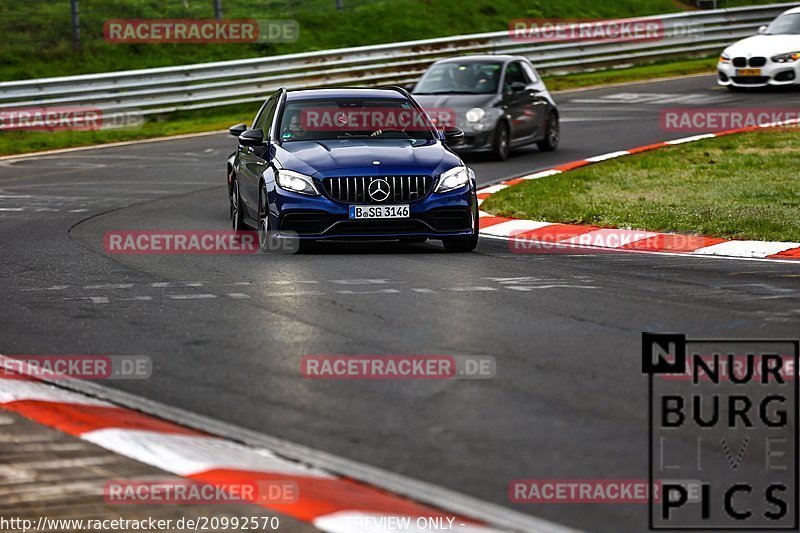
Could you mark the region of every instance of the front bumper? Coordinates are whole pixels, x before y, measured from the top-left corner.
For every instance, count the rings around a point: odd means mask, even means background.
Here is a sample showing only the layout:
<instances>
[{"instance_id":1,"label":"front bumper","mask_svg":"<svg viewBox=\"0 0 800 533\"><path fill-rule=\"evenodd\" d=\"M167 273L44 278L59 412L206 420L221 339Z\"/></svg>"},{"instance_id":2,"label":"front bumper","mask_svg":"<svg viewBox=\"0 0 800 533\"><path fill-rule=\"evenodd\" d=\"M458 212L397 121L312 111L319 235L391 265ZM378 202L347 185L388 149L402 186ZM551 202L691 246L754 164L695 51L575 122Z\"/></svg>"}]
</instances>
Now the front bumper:
<instances>
[{"instance_id":1,"label":"front bumper","mask_svg":"<svg viewBox=\"0 0 800 533\"><path fill-rule=\"evenodd\" d=\"M441 238L473 235L474 217L477 212L477 197L473 186L469 185L458 190L445 193L430 193L424 198L408 202L411 217L400 219L349 220L349 203L335 201L325 196L309 197L275 188L270 204L271 228L277 228L278 234L284 233L306 239L390 239L404 237L425 237L437 239Z\"/></svg>"},{"instance_id":2,"label":"front bumper","mask_svg":"<svg viewBox=\"0 0 800 533\"><path fill-rule=\"evenodd\" d=\"M800 62L790 63L777 63L767 60L767 64L761 67L761 76L737 76L737 68L731 63L718 63L717 70L717 74L718 84L724 86L747 87L758 87L792 85L800 83Z\"/></svg>"}]
</instances>

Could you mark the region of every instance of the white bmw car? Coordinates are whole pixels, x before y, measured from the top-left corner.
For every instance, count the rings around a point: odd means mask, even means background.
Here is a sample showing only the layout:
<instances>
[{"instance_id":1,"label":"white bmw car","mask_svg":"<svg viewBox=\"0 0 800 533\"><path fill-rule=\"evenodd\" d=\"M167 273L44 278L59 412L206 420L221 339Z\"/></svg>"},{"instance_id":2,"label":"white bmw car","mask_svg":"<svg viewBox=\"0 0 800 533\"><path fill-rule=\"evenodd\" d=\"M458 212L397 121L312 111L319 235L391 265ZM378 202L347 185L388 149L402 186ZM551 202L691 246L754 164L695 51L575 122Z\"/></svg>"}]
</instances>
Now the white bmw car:
<instances>
[{"instance_id":1,"label":"white bmw car","mask_svg":"<svg viewBox=\"0 0 800 533\"><path fill-rule=\"evenodd\" d=\"M718 65L718 83L732 90L747 87L757 87L800 84L800 28L800 8L793 8L780 15L770 25L759 28L759 34L739 41L725 49L721 55Z\"/></svg>"}]
</instances>

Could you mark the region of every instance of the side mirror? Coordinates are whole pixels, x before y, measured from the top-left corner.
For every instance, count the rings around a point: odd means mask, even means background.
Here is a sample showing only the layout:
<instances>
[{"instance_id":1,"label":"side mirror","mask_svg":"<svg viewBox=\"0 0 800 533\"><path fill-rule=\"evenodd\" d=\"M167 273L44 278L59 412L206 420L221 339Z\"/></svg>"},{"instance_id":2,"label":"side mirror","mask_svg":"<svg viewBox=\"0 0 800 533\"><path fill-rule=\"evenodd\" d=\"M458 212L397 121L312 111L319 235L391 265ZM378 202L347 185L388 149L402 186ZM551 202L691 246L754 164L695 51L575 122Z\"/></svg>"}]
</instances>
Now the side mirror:
<instances>
[{"instance_id":1,"label":"side mirror","mask_svg":"<svg viewBox=\"0 0 800 533\"><path fill-rule=\"evenodd\" d=\"M250 129L245 131L238 136L239 142L242 146L260 146L264 144L264 139L263 130L259 129Z\"/></svg>"},{"instance_id":2,"label":"side mirror","mask_svg":"<svg viewBox=\"0 0 800 533\"><path fill-rule=\"evenodd\" d=\"M768 26L764 25L763 25L759 27L758 32L760 34L765 34L767 30Z\"/></svg>"},{"instance_id":3,"label":"side mirror","mask_svg":"<svg viewBox=\"0 0 800 533\"><path fill-rule=\"evenodd\" d=\"M524 82L516 81L515 81L511 83L511 89L512 93L521 92L525 90L527 86Z\"/></svg>"},{"instance_id":4,"label":"side mirror","mask_svg":"<svg viewBox=\"0 0 800 533\"><path fill-rule=\"evenodd\" d=\"M464 141L464 132L460 128L453 126L446 126L444 129L444 143L448 145L456 145Z\"/></svg>"},{"instance_id":5,"label":"side mirror","mask_svg":"<svg viewBox=\"0 0 800 533\"><path fill-rule=\"evenodd\" d=\"M235 137L239 137L243 132L247 130L247 125L245 124L238 124L228 129L230 134L231 135Z\"/></svg>"}]
</instances>

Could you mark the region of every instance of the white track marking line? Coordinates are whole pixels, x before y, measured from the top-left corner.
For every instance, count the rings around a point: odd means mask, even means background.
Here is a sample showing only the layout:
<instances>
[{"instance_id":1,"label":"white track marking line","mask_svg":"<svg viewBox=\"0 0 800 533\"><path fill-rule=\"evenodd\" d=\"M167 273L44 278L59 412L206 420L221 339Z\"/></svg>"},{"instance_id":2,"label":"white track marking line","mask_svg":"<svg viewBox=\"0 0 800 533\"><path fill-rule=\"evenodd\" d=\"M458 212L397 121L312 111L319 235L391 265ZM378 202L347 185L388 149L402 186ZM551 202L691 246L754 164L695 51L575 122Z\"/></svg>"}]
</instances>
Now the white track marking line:
<instances>
[{"instance_id":1,"label":"white track marking line","mask_svg":"<svg viewBox=\"0 0 800 533\"><path fill-rule=\"evenodd\" d=\"M397 294L401 292L400 290L396 289L380 289L376 290L357 291L351 290L340 290L334 291L339 294L352 295L357 295L380 294Z\"/></svg>"},{"instance_id":2,"label":"white track marking line","mask_svg":"<svg viewBox=\"0 0 800 533\"><path fill-rule=\"evenodd\" d=\"M292 291L290 292L283 292L265 293L264 295L267 297L281 297L304 296L317 296L324 295L324 293L319 291Z\"/></svg>"},{"instance_id":3,"label":"white track marking line","mask_svg":"<svg viewBox=\"0 0 800 533\"><path fill-rule=\"evenodd\" d=\"M207 299L213 299L218 297L214 294L203 293L205 294L196 294L174 295L167 295L168 298L175 300L184 300Z\"/></svg>"},{"instance_id":4,"label":"white track marking line","mask_svg":"<svg viewBox=\"0 0 800 533\"><path fill-rule=\"evenodd\" d=\"M134 284L130 283L124 284L105 284L87 285L82 288L85 290L105 290L124 289L128 289L133 288Z\"/></svg>"},{"instance_id":5,"label":"white track marking line","mask_svg":"<svg viewBox=\"0 0 800 533\"><path fill-rule=\"evenodd\" d=\"M528 220L516 219L496 224L482 230L480 232L498 236L509 236L513 234L518 234L527 231L536 230L553 224L547 222L543 222Z\"/></svg>"},{"instance_id":6,"label":"white track marking line","mask_svg":"<svg viewBox=\"0 0 800 533\"><path fill-rule=\"evenodd\" d=\"M665 144L672 145L676 145L693 142L704 139L717 137L717 135L712 133L713 134L704 134L683 138L669 141L665 141Z\"/></svg>"},{"instance_id":7,"label":"white track marking line","mask_svg":"<svg viewBox=\"0 0 800 533\"><path fill-rule=\"evenodd\" d=\"M669 252L648 250L616 249L619 253L634 254L665 255L684 258L689 257L697 259L708 259L761 262L768 263L779 263L790 264L796 266L800 266L800 261L789 259L746 257L740 257L716 255L688 253ZM567 245L560 243L549 243L550 246L562 248L568 248L573 250L584 249L588 253L580 254L584 257L594 257L601 258L601 255L590 253L597 247L577 245ZM487 239L501 241L506 243L510 242L508 238L484 234L483 231L480 236Z\"/></svg>"},{"instance_id":8,"label":"white track marking line","mask_svg":"<svg viewBox=\"0 0 800 533\"><path fill-rule=\"evenodd\" d=\"M69 287L69 285L54 285L54 286L43 288L27 288L19 289L22 291L56 291L63 290Z\"/></svg>"},{"instance_id":9,"label":"white track marking line","mask_svg":"<svg viewBox=\"0 0 800 533\"><path fill-rule=\"evenodd\" d=\"M585 160L594 163L600 162L620 157L630 155L630 151L619 151L588 158Z\"/></svg>"},{"instance_id":10,"label":"white track marking line","mask_svg":"<svg viewBox=\"0 0 800 533\"><path fill-rule=\"evenodd\" d=\"M737 257L758 258L764 258L781 252L787 250L800 247L800 243L784 242L773 242L736 240L725 242L698 249L690 253L697 255L724 255Z\"/></svg>"},{"instance_id":11,"label":"white track marking line","mask_svg":"<svg viewBox=\"0 0 800 533\"><path fill-rule=\"evenodd\" d=\"M188 476L216 469L228 469L258 471L289 475L330 479L334 477L321 471L279 458L269 451L255 448L214 437L173 434L153 431L110 428L97 430L82 434L82 438L109 450L169 472L184 476Z\"/></svg>"},{"instance_id":12,"label":"white track marking line","mask_svg":"<svg viewBox=\"0 0 800 533\"><path fill-rule=\"evenodd\" d=\"M38 401L57 402L81 405L104 406L111 407L110 403L88 397L82 394L78 394L54 387L43 383L13 378L0 380L0 404L18 401ZM3 357L12 360L7 363L6 369L12 370L17 369L19 364L27 365L26 361L18 360L15 364L12 358Z\"/></svg>"},{"instance_id":13,"label":"white track marking line","mask_svg":"<svg viewBox=\"0 0 800 533\"><path fill-rule=\"evenodd\" d=\"M501 183L499 184L493 185L479 190L477 194L487 194L485 193L491 194L507 188L510 186Z\"/></svg>"},{"instance_id":14,"label":"white track marking line","mask_svg":"<svg viewBox=\"0 0 800 533\"><path fill-rule=\"evenodd\" d=\"M250 299L252 298L248 295L243 293L228 293L227 296L233 299Z\"/></svg>"},{"instance_id":15,"label":"white track marking line","mask_svg":"<svg viewBox=\"0 0 800 533\"><path fill-rule=\"evenodd\" d=\"M122 391L108 388L97 383L66 378L57 382L60 387L97 397L165 420L250 446L267 449L272 453L325 471L337 473L441 509L515 531L527 533L578 533L578 531L499 505L490 503L444 488L291 442L157 402ZM0 365L7 364L9 357L0 355Z\"/></svg>"}]
</instances>

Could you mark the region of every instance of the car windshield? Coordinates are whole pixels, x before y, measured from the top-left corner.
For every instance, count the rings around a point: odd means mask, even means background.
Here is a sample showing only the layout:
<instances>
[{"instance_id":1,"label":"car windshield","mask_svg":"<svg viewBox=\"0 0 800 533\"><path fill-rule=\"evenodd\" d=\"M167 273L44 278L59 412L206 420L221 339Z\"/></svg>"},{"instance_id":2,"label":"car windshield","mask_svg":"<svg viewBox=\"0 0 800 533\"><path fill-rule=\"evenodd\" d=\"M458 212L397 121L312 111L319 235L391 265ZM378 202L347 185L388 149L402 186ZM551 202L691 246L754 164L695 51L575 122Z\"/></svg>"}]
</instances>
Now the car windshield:
<instances>
[{"instance_id":1,"label":"car windshield","mask_svg":"<svg viewBox=\"0 0 800 533\"><path fill-rule=\"evenodd\" d=\"M428 71L415 89L413 94L491 94L497 92L502 64L497 62L488 62L446 62L433 65Z\"/></svg>"},{"instance_id":2,"label":"car windshield","mask_svg":"<svg viewBox=\"0 0 800 533\"><path fill-rule=\"evenodd\" d=\"M432 126L429 117L406 99L388 98L325 98L294 101L289 101L286 105L281 119L280 130L280 137L283 142L354 139L396 139L433 140Z\"/></svg>"},{"instance_id":3,"label":"car windshield","mask_svg":"<svg viewBox=\"0 0 800 533\"><path fill-rule=\"evenodd\" d=\"M800 35L800 13L794 13L781 16L776 19L770 24L765 32L768 35Z\"/></svg>"}]
</instances>

